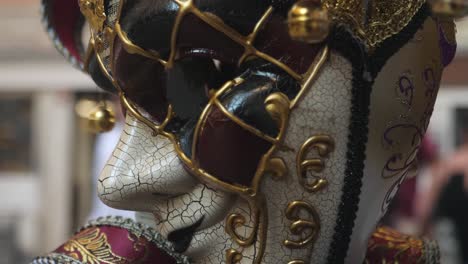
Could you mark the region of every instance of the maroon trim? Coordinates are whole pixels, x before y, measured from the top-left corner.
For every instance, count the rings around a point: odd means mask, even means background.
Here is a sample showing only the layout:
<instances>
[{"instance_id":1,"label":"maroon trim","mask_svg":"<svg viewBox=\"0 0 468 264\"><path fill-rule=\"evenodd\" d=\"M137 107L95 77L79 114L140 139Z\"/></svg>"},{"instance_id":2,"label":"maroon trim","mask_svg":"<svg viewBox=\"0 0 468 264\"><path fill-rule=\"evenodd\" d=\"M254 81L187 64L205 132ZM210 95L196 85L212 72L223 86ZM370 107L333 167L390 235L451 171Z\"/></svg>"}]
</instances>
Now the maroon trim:
<instances>
[{"instance_id":1,"label":"maroon trim","mask_svg":"<svg viewBox=\"0 0 468 264\"><path fill-rule=\"evenodd\" d=\"M74 58L77 62L82 63L82 58L83 48L81 40L81 31L83 27L83 18L77 0L42 0L44 11L43 18L47 23L47 30L49 31L49 35L52 39L61 53L70 59Z\"/></svg>"},{"instance_id":2,"label":"maroon trim","mask_svg":"<svg viewBox=\"0 0 468 264\"><path fill-rule=\"evenodd\" d=\"M107 226L98 226L94 227L90 227L79 232L67 242L55 250L54 253L63 254L79 261L86 262L93 260L103 263L115 263L128 264L132 263L153 264L175 264L176 260L163 250L143 236L138 236L121 227Z\"/></svg>"},{"instance_id":3,"label":"maroon trim","mask_svg":"<svg viewBox=\"0 0 468 264\"><path fill-rule=\"evenodd\" d=\"M271 147L270 143L241 127L224 114L217 106L213 106L207 117L207 120L201 128L197 146L197 158L201 168L223 182L250 187L262 157Z\"/></svg>"}]
</instances>

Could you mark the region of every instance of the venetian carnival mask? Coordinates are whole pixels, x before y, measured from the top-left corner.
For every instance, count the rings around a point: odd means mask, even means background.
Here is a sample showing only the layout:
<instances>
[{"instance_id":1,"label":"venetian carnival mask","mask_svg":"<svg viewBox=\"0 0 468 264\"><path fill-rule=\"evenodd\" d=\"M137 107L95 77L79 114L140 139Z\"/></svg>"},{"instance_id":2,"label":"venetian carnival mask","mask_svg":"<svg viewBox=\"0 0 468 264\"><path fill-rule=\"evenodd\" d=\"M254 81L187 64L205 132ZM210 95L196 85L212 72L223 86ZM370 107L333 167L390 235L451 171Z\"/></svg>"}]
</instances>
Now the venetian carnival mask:
<instances>
[{"instance_id":1,"label":"venetian carnival mask","mask_svg":"<svg viewBox=\"0 0 468 264\"><path fill-rule=\"evenodd\" d=\"M100 87L119 96L126 113L126 124L119 143L99 179L98 188L101 199L112 207L151 214L151 225L176 246L177 251L186 255L195 263L364 263L368 239L402 182L415 169L415 158L431 117L443 69L455 54L454 25L450 16L433 16L429 3L423 0L305 0L298 2L291 0L90 0L69 1L44 1L51 35L65 55L76 65L89 73ZM79 33L83 15L91 28L91 39L86 53L81 47Z\"/></svg>"}]
</instances>

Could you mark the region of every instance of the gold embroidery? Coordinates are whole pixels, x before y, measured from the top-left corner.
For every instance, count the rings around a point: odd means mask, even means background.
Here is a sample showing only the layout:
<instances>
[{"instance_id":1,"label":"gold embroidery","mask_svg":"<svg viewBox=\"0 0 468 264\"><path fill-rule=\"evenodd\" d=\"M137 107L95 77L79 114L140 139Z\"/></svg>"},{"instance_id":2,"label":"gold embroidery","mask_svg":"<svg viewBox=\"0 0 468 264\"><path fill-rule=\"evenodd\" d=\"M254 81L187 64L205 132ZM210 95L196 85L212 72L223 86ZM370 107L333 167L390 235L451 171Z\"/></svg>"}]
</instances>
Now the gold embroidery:
<instances>
[{"instance_id":1,"label":"gold embroidery","mask_svg":"<svg viewBox=\"0 0 468 264\"><path fill-rule=\"evenodd\" d=\"M358 37L362 39L369 49L373 49L388 38L400 32L411 20L425 2L425 0L417 0L413 1L403 0L377 0L369 1L369 6L366 7L362 5L363 1L359 0L324 0L324 2L332 14L332 17L335 22L343 23L349 25Z\"/></svg>"},{"instance_id":2,"label":"gold embroidery","mask_svg":"<svg viewBox=\"0 0 468 264\"><path fill-rule=\"evenodd\" d=\"M382 227L377 229L370 239L369 242L368 250L378 252L384 256L388 253L390 253L390 256L394 256L395 263L398 263L398 261L403 260L410 255L414 255L414 257L417 257L416 263L421 263L424 257L423 251L424 249L424 242L420 239L415 238L407 235L404 235L385 227ZM365 263L371 263L367 258ZM385 263L385 257L382 261L382 263Z\"/></svg>"},{"instance_id":3,"label":"gold embroidery","mask_svg":"<svg viewBox=\"0 0 468 264\"><path fill-rule=\"evenodd\" d=\"M124 258L113 253L111 246L108 242L107 237L105 233L100 232L99 228L92 228L82 232L75 237L64 245L64 249L68 255L85 263L89 264L93 264L110 263L108 264L125 263L129 261ZM77 257L79 253L80 257Z\"/></svg>"},{"instance_id":4,"label":"gold embroidery","mask_svg":"<svg viewBox=\"0 0 468 264\"><path fill-rule=\"evenodd\" d=\"M101 31L103 27L106 20L106 17L104 5L104 0L79 0L79 4L80 10L90 25L91 28L95 31Z\"/></svg>"},{"instance_id":5,"label":"gold embroidery","mask_svg":"<svg viewBox=\"0 0 468 264\"><path fill-rule=\"evenodd\" d=\"M375 246L387 249L393 249L398 251L398 255L402 254L402 253L411 249L419 249L419 251L422 251L424 244L422 240L409 236L400 234L384 228L378 228L377 232L373 234L371 240L377 238L387 241L387 245L377 245Z\"/></svg>"}]
</instances>

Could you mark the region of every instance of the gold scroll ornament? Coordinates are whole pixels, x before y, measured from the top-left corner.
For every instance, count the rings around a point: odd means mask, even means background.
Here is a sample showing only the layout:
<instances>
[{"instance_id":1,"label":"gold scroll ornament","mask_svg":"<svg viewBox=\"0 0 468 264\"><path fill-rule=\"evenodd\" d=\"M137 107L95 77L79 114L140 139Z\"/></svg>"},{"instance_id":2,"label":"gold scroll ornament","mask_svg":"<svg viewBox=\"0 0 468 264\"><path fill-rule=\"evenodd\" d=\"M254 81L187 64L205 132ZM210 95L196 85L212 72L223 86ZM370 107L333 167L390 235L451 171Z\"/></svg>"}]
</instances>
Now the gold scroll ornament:
<instances>
[{"instance_id":1,"label":"gold scroll ornament","mask_svg":"<svg viewBox=\"0 0 468 264\"><path fill-rule=\"evenodd\" d=\"M314 242L317 236L320 229L320 219L318 214L313 206L306 202L302 201L294 201L288 204L286 211L286 218L292 222L290 229L291 233L297 236L302 237L297 240L286 239L283 244L287 247L293 249L297 249L302 248ZM302 216L305 212L308 216L308 218L305 218Z\"/></svg>"},{"instance_id":2,"label":"gold scroll ornament","mask_svg":"<svg viewBox=\"0 0 468 264\"><path fill-rule=\"evenodd\" d=\"M329 157L330 153L334 151L334 141L330 136L324 135L316 135L311 137L303 143L297 155L296 162L298 178L299 183L309 192L315 193L324 189L329 184L327 180L317 175L313 175L313 181L307 181L308 172L311 171L317 174L322 172L325 168L325 163L324 159ZM289 228L292 234L300 238L295 240L289 239L284 240L283 244L290 249L298 249L303 248L310 244L314 243L320 230L320 218L315 208L307 202L298 200L290 203L287 208L285 214L286 218L292 222ZM317 158L308 159L307 156L314 149L318 154ZM292 260L287 264L305 264L304 260Z\"/></svg>"},{"instance_id":3,"label":"gold scroll ornament","mask_svg":"<svg viewBox=\"0 0 468 264\"><path fill-rule=\"evenodd\" d=\"M307 180L308 171L312 171L314 173L321 173L325 168L325 163L324 158L327 158L334 149L334 143L333 139L329 136L325 135L317 135L310 138L302 145L299 152L297 156L297 170L299 181L304 188L309 192L317 192L321 190L327 186L328 182L327 180L319 176L313 175L313 181L309 182ZM307 159L307 154L309 154L311 150L316 150L319 156L319 158Z\"/></svg>"}]
</instances>

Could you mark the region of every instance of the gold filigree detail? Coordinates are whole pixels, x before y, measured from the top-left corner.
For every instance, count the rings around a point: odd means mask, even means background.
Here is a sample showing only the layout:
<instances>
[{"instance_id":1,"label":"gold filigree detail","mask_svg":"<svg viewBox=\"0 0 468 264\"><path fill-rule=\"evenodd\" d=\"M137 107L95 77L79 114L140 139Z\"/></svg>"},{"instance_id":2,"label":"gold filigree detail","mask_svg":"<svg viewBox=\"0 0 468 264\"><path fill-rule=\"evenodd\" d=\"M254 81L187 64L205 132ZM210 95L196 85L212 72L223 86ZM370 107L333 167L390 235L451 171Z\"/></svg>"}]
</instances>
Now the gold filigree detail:
<instances>
[{"instance_id":1,"label":"gold filigree detail","mask_svg":"<svg viewBox=\"0 0 468 264\"><path fill-rule=\"evenodd\" d=\"M253 224L253 230L249 236L250 237L244 237L238 234L236 230L241 227L245 227L247 222L245 216L236 213L232 214L227 218L225 227L226 231L233 239L237 244L243 247L247 247L253 245L257 236L257 232L259 223L260 211L256 208L254 208L253 219L254 223Z\"/></svg>"},{"instance_id":2,"label":"gold filigree detail","mask_svg":"<svg viewBox=\"0 0 468 264\"><path fill-rule=\"evenodd\" d=\"M247 222L245 216L235 213L229 215L226 221L225 230L238 245L244 248L254 245L254 243L258 243L258 253L253 262L256 264L260 264L262 260L265 249L267 224L268 224L267 210L264 197L257 197L256 201L247 199L249 203L249 207L253 210L253 222L251 227L246 226ZM228 249L226 256L226 263L238 263L236 262L231 262L233 257L240 260L243 256L241 253L233 249ZM248 228L253 230L248 237L244 237L236 232L238 228Z\"/></svg>"},{"instance_id":3,"label":"gold filigree detail","mask_svg":"<svg viewBox=\"0 0 468 264\"><path fill-rule=\"evenodd\" d=\"M167 62L161 59L159 53L151 50L145 50L142 48L136 45L128 38L127 34L124 31L123 32L119 23L118 22L115 26L115 30L117 34L117 35L121 41L125 50L130 54L134 54L142 56L160 62L164 67L167 63Z\"/></svg>"},{"instance_id":4,"label":"gold filigree detail","mask_svg":"<svg viewBox=\"0 0 468 264\"><path fill-rule=\"evenodd\" d=\"M342 23L348 25L355 33L357 37L361 38L369 49L372 50L385 40L401 31L411 20L425 2L425 0L417 0L413 1L403 0L377 0L369 1L368 6L362 6L365 1L359 0L322 0L328 8L335 23Z\"/></svg>"},{"instance_id":5,"label":"gold filigree detail","mask_svg":"<svg viewBox=\"0 0 468 264\"><path fill-rule=\"evenodd\" d=\"M318 214L313 206L308 203L304 201L292 201L288 206L286 210L285 215L288 220L293 221L289 228L292 234L301 237L297 240L287 239L282 243L287 247L293 249L297 249L305 247L305 246L314 242L317 236L320 229L320 219ZM300 212L303 211L308 212L309 218L307 219L302 218ZM308 234L304 234L307 232L308 230Z\"/></svg>"},{"instance_id":6,"label":"gold filigree detail","mask_svg":"<svg viewBox=\"0 0 468 264\"><path fill-rule=\"evenodd\" d=\"M325 167L325 163L323 159L328 157L330 153L334 151L334 143L333 139L329 136L325 135L317 135L308 139L301 147L296 159L298 177L300 183L307 191L312 192L316 192L321 190L327 186L328 182L327 180L319 176L313 175L314 180L311 183L307 182L307 172L312 171L315 173L322 173ZM319 158L307 159L307 154L312 150L310 149L314 149L318 152Z\"/></svg>"},{"instance_id":7,"label":"gold filigree detail","mask_svg":"<svg viewBox=\"0 0 468 264\"><path fill-rule=\"evenodd\" d=\"M80 10L85 17L88 22L93 30L97 32L102 30L105 22L106 20L106 15L105 11L104 0L79 0L78 2L79 4Z\"/></svg>"},{"instance_id":8,"label":"gold filigree detail","mask_svg":"<svg viewBox=\"0 0 468 264\"><path fill-rule=\"evenodd\" d=\"M86 230L75 237L64 245L64 249L66 254L85 263L94 264L108 263L109 264L128 262L128 260L124 258L113 253L111 246L108 241L105 233L100 232L99 228L90 228L92 229Z\"/></svg>"},{"instance_id":9,"label":"gold filigree detail","mask_svg":"<svg viewBox=\"0 0 468 264\"><path fill-rule=\"evenodd\" d=\"M306 74L305 73L304 77L301 82L301 89L297 95L293 100L290 105L291 110L295 108L305 95L307 91L309 91L313 83L316 79L318 75L318 74L323 67L329 56L330 51L328 46L325 46L320 52L317 63L312 64L310 68Z\"/></svg>"},{"instance_id":10,"label":"gold filigree detail","mask_svg":"<svg viewBox=\"0 0 468 264\"><path fill-rule=\"evenodd\" d=\"M89 71L89 66L90 60L93 54L95 54L100 68L107 78L113 82L113 79L107 69L103 62L100 54L104 53L105 47L105 43L109 43L112 47L115 34L114 30L110 27L106 25L106 21L107 17L105 11L104 0L79 0L80 11L83 15L88 23L90 28L91 34L87 50L83 59L84 63L84 71L87 72Z\"/></svg>"}]
</instances>

